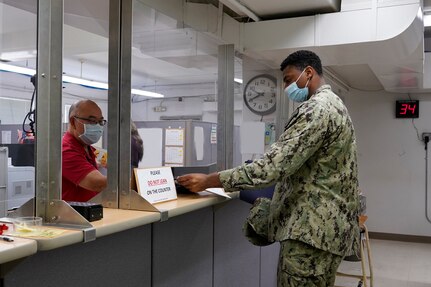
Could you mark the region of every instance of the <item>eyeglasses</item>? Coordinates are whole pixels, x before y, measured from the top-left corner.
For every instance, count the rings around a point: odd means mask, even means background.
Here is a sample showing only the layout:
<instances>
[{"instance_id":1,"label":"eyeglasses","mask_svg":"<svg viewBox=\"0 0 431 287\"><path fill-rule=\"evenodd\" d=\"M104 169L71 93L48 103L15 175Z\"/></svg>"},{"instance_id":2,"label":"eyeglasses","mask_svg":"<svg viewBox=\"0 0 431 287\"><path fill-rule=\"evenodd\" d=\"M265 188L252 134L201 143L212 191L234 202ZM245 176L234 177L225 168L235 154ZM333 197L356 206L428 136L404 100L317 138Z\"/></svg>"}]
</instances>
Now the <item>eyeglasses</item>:
<instances>
[{"instance_id":1,"label":"eyeglasses","mask_svg":"<svg viewBox=\"0 0 431 287\"><path fill-rule=\"evenodd\" d=\"M84 118L76 116L74 116L74 118L86 121L90 123L91 124L99 124L101 126L105 126L107 122L108 121L104 119L102 120L96 120L88 118Z\"/></svg>"}]
</instances>

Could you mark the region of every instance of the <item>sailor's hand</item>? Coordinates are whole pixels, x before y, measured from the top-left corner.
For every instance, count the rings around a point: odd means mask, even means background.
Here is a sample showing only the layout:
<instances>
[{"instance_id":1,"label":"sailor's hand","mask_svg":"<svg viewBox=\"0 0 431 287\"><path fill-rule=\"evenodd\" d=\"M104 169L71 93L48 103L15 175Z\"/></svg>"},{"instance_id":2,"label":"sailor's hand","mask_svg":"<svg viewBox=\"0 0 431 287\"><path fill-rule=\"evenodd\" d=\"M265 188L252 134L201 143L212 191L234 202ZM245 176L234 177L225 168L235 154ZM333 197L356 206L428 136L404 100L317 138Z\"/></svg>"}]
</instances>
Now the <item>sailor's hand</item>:
<instances>
[{"instance_id":1,"label":"sailor's hand","mask_svg":"<svg viewBox=\"0 0 431 287\"><path fill-rule=\"evenodd\" d=\"M207 184L208 179L208 175L200 173L191 173L193 174L188 174L181 176L177 177L177 183L185 187L189 190L193 192L199 192L204 190L209 187Z\"/></svg>"}]
</instances>

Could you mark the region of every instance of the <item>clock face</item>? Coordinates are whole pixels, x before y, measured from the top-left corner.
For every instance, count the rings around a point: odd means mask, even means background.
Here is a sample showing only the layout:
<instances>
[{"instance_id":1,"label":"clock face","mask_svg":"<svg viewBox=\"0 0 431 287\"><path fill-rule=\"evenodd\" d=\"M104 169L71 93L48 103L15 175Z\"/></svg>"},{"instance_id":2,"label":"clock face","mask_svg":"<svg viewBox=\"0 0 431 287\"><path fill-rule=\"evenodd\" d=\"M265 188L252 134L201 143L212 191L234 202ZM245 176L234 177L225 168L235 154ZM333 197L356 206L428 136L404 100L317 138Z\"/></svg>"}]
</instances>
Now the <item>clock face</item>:
<instances>
[{"instance_id":1,"label":"clock face","mask_svg":"<svg viewBox=\"0 0 431 287\"><path fill-rule=\"evenodd\" d=\"M244 99L245 103L250 110L254 113L261 115L266 115L270 114L274 112L276 107L276 89L277 87L276 80L273 76L269 75L259 75L252 78L247 84L244 90Z\"/></svg>"}]
</instances>

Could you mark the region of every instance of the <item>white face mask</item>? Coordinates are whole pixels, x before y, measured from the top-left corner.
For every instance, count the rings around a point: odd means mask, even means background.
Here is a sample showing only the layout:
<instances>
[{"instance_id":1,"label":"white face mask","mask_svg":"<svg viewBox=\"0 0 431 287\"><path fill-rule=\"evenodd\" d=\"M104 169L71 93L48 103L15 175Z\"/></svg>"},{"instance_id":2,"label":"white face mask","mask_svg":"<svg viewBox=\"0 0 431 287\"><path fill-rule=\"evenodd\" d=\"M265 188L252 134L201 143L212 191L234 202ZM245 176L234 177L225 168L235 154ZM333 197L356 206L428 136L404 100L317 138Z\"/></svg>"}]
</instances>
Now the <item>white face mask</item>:
<instances>
[{"instance_id":1,"label":"white face mask","mask_svg":"<svg viewBox=\"0 0 431 287\"><path fill-rule=\"evenodd\" d=\"M84 124L84 133L79 136L79 137L85 144L90 145L95 143L99 141L103 133L103 126L102 126L98 124Z\"/></svg>"},{"instance_id":2,"label":"white face mask","mask_svg":"<svg viewBox=\"0 0 431 287\"><path fill-rule=\"evenodd\" d=\"M309 93L308 84L310 80L309 78L304 88L300 88L297 86L297 82L302 75L305 71L305 69L304 69L295 82L291 83L284 91L285 95L290 99L295 102L302 102L307 100Z\"/></svg>"}]
</instances>

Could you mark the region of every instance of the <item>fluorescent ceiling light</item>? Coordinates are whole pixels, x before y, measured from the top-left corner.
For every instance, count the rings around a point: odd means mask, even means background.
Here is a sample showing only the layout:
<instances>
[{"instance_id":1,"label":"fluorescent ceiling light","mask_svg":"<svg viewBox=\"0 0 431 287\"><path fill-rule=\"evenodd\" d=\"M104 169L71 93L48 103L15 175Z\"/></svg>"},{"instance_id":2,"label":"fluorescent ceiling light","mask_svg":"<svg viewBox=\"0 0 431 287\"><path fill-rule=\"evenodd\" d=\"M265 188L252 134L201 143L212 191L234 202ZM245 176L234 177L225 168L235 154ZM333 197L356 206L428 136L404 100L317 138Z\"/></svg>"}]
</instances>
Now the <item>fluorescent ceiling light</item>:
<instances>
[{"instance_id":1,"label":"fluorescent ceiling light","mask_svg":"<svg viewBox=\"0 0 431 287\"><path fill-rule=\"evenodd\" d=\"M239 78L234 78L234 81L240 84L244 83L243 82L243 80Z\"/></svg>"},{"instance_id":2,"label":"fluorescent ceiling light","mask_svg":"<svg viewBox=\"0 0 431 287\"><path fill-rule=\"evenodd\" d=\"M30 59L35 58L37 53L36 50L26 51L28 50L24 50L22 51L6 52L0 53L0 59L10 61L17 61Z\"/></svg>"},{"instance_id":3,"label":"fluorescent ceiling light","mask_svg":"<svg viewBox=\"0 0 431 287\"><path fill-rule=\"evenodd\" d=\"M94 81L87 80L63 75L62 81L68 83L76 84L88 87L101 89L106 90L108 89L108 84L106 83ZM0 70L22 74L32 76L36 74L36 71L33 69L25 68L7 64L0 63ZM137 95L151 97L159 98L163 98L164 95L157 93L136 89L132 89L130 93Z\"/></svg>"},{"instance_id":4,"label":"fluorescent ceiling light","mask_svg":"<svg viewBox=\"0 0 431 287\"><path fill-rule=\"evenodd\" d=\"M431 25L431 14L425 14L423 17L424 27L430 27Z\"/></svg>"},{"instance_id":5,"label":"fluorescent ceiling light","mask_svg":"<svg viewBox=\"0 0 431 287\"><path fill-rule=\"evenodd\" d=\"M131 91L132 94L144 96L159 98L163 98L165 96L163 95L158 93L146 91L145 90L133 89Z\"/></svg>"},{"instance_id":6,"label":"fluorescent ceiling light","mask_svg":"<svg viewBox=\"0 0 431 287\"><path fill-rule=\"evenodd\" d=\"M35 71L36 70L27 68L15 66L2 63L0 63L0 70L22 74L32 76L35 74Z\"/></svg>"},{"instance_id":7,"label":"fluorescent ceiling light","mask_svg":"<svg viewBox=\"0 0 431 287\"><path fill-rule=\"evenodd\" d=\"M107 90L108 89L108 85L109 84L100 82L87 80L79 78L72 77L63 75L63 82L81 85L84 86L95 88Z\"/></svg>"}]
</instances>

